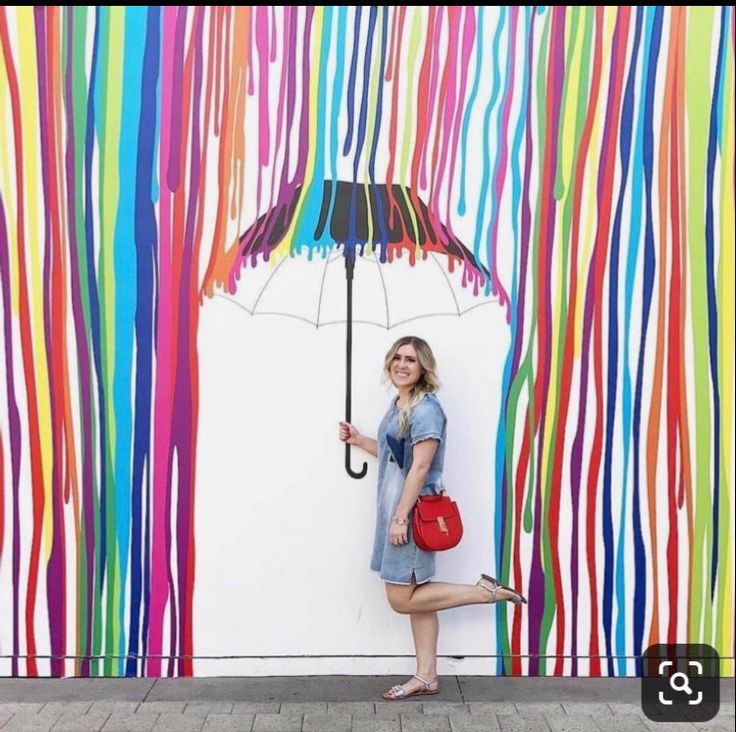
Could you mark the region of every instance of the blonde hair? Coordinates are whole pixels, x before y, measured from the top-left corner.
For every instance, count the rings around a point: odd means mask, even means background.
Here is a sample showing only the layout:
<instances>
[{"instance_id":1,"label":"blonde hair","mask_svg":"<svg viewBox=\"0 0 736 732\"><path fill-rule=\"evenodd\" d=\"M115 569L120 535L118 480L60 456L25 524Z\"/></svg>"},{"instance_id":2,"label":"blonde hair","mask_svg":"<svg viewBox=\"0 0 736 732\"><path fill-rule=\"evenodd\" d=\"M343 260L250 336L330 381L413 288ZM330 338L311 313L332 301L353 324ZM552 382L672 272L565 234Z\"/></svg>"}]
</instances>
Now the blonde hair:
<instances>
[{"instance_id":1,"label":"blonde hair","mask_svg":"<svg viewBox=\"0 0 736 732\"><path fill-rule=\"evenodd\" d=\"M407 427L412 414L414 410L427 393L436 393L440 387L440 382L438 377L436 360L428 343L419 337L413 336L404 336L396 341L390 348L385 358L384 365L384 377L390 381L390 367L394 357L400 348L405 345L411 345L415 350L423 372L419 379L410 392L408 404L399 411L399 436L403 435Z\"/></svg>"}]
</instances>

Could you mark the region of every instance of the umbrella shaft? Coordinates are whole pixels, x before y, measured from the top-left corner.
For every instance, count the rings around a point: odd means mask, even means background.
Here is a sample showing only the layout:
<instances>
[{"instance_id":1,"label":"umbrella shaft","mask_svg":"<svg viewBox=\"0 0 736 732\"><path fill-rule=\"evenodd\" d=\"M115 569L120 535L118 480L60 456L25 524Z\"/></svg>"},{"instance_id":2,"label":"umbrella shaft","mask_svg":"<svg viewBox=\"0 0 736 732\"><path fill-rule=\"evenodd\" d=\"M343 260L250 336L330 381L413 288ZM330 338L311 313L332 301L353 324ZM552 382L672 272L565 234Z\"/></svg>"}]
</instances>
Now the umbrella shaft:
<instances>
[{"instance_id":1,"label":"umbrella shaft","mask_svg":"<svg viewBox=\"0 0 736 732\"><path fill-rule=\"evenodd\" d=\"M346 402L345 413L347 422L351 422L351 402L352 380L352 292L354 265L354 260L351 256L347 255L345 259L346 269L347 299L347 326L346 349Z\"/></svg>"}]
</instances>

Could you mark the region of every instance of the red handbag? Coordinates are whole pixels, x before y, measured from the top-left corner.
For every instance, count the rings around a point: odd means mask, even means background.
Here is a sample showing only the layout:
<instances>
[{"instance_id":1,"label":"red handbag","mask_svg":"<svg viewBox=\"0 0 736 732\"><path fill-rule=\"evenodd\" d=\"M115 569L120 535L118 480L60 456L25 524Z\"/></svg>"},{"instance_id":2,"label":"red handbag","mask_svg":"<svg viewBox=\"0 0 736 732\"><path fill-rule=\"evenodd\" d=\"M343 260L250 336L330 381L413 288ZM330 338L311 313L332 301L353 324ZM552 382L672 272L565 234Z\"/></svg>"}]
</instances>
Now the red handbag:
<instances>
[{"instance_id":1,"label":"red handbag","mask_svg":"<svg viewBox=\"0 0 736 732\"><path fill-rule=\"evenodd\" d=\"M454 548L460 541L463 534L463 527L457 503L444 493L437 495L423 495L418 498L413 515L413 530L414 540L417 546L426 551L440 551Z\"/></svg>"}]
</instances>

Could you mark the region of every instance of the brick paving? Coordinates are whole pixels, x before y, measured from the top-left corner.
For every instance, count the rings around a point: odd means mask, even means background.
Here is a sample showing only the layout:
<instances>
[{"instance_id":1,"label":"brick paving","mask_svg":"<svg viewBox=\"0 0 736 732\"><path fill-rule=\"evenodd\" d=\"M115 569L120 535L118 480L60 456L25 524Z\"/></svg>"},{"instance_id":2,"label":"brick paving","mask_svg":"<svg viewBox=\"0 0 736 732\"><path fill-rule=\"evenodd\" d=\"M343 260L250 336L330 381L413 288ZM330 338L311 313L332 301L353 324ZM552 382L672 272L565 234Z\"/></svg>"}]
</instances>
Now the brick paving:
<instances>
[{"instance_id":1,"label":"brick paving","mask_svg":"<svg viewBox=\"0 0 736 732\"><path fill-rule=\"evenodd\" d=\"M376 685L376 678L355 677L355 681L325 682L325 700L307 699L282 678L277 685L280 693L262 700L216 697L218 685L196 684L196 680L181 680L180 685L166 679L166 689L158 694L155 681L141 691L139 701L132 700L129 690L117 701L113 679L101 688L92 682L66 685L68 701L59 700L59 687L65 680L33 680L24 685L20 680L0 679L0 732L305 732L646 732L650 730L709 730L716 732L734 729L734 704L731 680L724 680L720 713L708 723L667 725L647 719L638 703L638 682L634 679L618 680L610 686L610 701L606 697L606 679L595 685L588 679L567 679L567 684L540 679L516 679L513 686L508 686L510 698L493 700L465 698L461 677L442 677L448 691L445 697L417 698L404 702L384 702L358 698ZM311 694L320 693L319 677L309 677ZM500 695L493 680L488 679L486 695ZM256 692L243 680L243 693L252 697ZM257 693L268 694L260 678ZM337 696L353 696L349 701L330 700Z\"/></svg>"}]
</instances>

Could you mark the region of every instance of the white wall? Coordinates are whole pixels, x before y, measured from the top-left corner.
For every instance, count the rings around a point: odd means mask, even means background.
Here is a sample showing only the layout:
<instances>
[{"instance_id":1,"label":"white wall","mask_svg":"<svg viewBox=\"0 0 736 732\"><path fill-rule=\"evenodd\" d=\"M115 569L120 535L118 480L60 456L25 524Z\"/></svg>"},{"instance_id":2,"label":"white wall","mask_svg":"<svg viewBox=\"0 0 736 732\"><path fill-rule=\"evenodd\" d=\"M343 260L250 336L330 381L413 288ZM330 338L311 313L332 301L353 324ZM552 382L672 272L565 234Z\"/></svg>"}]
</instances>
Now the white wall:
<instances>
[{"instance_id":1,"label":"white wall","mask_svg":"<svg viewBox=\"0 0 736 732\"><path fill-rule=\"evenodd\" d=\"M413 670L412 658L394 659L414 653L408 617L396 614L388 606L382 581L368 568L373 537L377 460L354 449L354 468L367 456L370 471L364 480L354 481L344 470L343 444L337 438L338 422L344 415L345 325L316 328L286 317L252 316L220 297L203 306L200 332L201 404L197 477L196 520L195 646L198 656L243 657L226 660L199 660L194 669L197 674L392 673ZM502 367L509 340L503 311L493 301L463 316L426 318L389 330L367 325L355 325L353 361L353 424L374 436L394 389L381 383L382 358L393 340L410 332L428 340L437 358L443 387L439 395L449 419L445 477L449 493L458 500L465 525L465 537L458 548L438 555L436 580L474 583L481 571L496 571L492 545L493 459ZM496 616L489 606L474 606L441 613L440 656L487 656L491 651ZM495 661L482 658L460 662L442 658L439 672L492 673ZM356 280L356 303L360 302L360 282Z\"/></svg>"}]
</instances>

